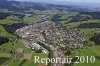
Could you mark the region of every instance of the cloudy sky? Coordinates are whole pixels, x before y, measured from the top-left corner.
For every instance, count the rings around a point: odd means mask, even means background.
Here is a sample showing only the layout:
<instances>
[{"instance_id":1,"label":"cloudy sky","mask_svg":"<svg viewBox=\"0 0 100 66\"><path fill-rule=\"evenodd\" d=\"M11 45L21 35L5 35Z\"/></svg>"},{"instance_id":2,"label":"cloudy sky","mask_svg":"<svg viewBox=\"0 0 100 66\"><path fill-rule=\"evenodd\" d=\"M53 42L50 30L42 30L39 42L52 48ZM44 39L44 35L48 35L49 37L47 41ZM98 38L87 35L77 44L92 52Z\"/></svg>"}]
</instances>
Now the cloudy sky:
<instances>
[{"instance_id":1,"label":"cloudy sky","mask_svg":"<svg viewBox=\"0 0 100 66\"><path fill-rule=\"evenodd\" d=\"M53 1L57 1L66 2L70 2L83 3L100 3L100 0L16 0L19 1L41 1L39 2L44 1L49 1L47 2L51 1L49 2Z\"/></svg>"}]
</instances>

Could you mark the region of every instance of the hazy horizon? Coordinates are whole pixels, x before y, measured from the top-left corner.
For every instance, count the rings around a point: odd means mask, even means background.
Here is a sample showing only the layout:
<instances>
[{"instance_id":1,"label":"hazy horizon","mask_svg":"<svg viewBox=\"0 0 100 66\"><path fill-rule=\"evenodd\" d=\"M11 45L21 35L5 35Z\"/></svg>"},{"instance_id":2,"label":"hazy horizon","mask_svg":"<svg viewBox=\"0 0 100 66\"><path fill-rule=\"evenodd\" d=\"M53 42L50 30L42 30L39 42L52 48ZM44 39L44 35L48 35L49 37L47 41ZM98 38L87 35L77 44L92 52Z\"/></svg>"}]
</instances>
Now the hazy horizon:
<instances>
[{"instance_id":1,"label":"hazy horizon","mask_svg":"<svg viewBox=\"0 0 100 66\"><path fill-rule=\"evenodd\" d=\"M60 2L68 2L81 3L100 3L100 0L14 0L17 1L32 1L45 2L55 2L53 1Z\"/></svg>"}]
</instances>

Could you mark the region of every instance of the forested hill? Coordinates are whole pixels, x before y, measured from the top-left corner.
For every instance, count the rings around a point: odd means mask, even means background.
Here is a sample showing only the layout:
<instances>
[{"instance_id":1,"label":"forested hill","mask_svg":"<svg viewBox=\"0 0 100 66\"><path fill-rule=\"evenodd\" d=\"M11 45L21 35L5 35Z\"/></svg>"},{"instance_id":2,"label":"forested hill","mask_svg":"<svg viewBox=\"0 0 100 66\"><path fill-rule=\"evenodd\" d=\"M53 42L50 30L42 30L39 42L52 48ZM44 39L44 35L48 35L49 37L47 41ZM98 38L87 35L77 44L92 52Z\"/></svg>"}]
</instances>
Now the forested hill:
<instances>
[{"instance_id":1,"label":"forested hill","mask_svg":"<svg viewBox=\"0 0 100 66\"><path fill-rule=\"evenodd\" d=\"M16 1L17 2L13 1L1 0L0 1L0 9L1 9L14 10L14 11L19 9L15 7L14 4L15 4L19 5L20 3Z\"/></svg>"}]
</instances>

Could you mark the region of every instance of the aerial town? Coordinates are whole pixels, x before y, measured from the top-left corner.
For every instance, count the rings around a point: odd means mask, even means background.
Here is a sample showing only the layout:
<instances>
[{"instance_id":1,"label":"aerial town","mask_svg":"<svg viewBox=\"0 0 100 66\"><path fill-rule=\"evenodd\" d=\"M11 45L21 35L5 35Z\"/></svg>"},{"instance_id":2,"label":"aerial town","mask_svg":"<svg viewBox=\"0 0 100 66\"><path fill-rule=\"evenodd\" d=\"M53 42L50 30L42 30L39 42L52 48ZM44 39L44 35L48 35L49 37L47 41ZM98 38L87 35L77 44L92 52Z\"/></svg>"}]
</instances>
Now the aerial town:
<instances>
[{"instance_id":1,"label":"aerial town","mask_svg":"<svg viewBox=\"0 0 100 66\"><path fill-rule=\"evenodd\" d=\"M100 66L100 19L100 0L53 0L0 0L0 66Z\"/></svg>"},{"instance_id":2,"label":"aerial town","mask_svg":"<svg viewBox=\"0 0 100 66\"><path fill-rule=\"evenodd\" d=\"M84 45L85 40L86 39L82 38L82 34L79 30L71 29L66 29L66 30L62 28L60 29L58 29L54 22L50 21L44 21L46 22L38 23L33 25L29 25L16 30L15 34L17 35L21 42L22 41L24 45L24 46L28 48L32 48L34 51L34 49L38 49L39 51L39 48L42 52L43 53L49 54L48 48L47 50L44 46L44 45L50 49L53 53L53 57L64 57L64 53L63 52L65 51L61 50L61 46L63 48L67 46L71 48L79 48ZM57 63L59 64L54 64L54 66L63 66L63 64L61 64Z\"/></svg>"}]
</instances>

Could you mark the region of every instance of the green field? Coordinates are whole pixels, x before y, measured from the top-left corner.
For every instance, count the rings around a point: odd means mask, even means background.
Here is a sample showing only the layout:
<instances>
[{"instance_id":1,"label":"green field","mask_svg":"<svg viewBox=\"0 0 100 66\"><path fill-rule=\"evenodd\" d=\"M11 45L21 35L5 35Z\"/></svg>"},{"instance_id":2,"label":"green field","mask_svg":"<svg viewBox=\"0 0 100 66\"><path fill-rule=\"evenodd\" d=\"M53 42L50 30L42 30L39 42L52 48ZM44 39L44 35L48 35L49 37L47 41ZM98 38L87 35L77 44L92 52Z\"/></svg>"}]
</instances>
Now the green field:
<instances>
[{"instance_id":1,"label":"green field","mask_svg":"<svg viewBox=\"0 0 100 66\"><path fill-rule=\"evenodd\" d=\"M85 62L83 63L75 63L71 66L99 66L100 64L100 50L99 52L100 46L93 46L93 47L81 49L79 52L78 51L76 55L79 56L84 56L85 58ZM95 62L94 63L88 62L87 64L86 57L87 56L88 56L90 61L90 57L93 56L95 57Z\"/></svg>"},{"instance_id":2,"label":"green field","mask_svg":"<svg viewBox=\"0 0 100 66\"><path fill-rule=\"evenodd\" d=\"M32 59L27 61L21 65L24 66L34 66L32 65L37 66L38 66L39 63L34 63L34 56L39 56L41 58L47 58L48 56L48 55L40 53L41 54L34 53L33 51L32 55ZM22 60L15 60L15 63L14 60L12 60L9 64L8 62L8 66L17 66L22 62L24 61Z\"/></svg>"},{"instance_id":3,"label":"green field","mask_svg":"<svg viewBox=\"0 0 100 66\"><path fill-rule=\"evenodd\" d=\"M0 65L3 66L6 64L8 66L19 66L23 61L24 60L21 60L15 59L11 52L13 49L22 48L24 48L24 53L28 53L32 54L32 59L30 60L25 61L26 62L21 65L22 66L34 66L32 65L37 66L38 66L39 63L36 63L35 65L34 60L34 56L40 56L42 58L46 58L49 56L46 54L32 52L32 50L25 47L23 45L18 39L16 41L16 36L6 31L4 27L2 26L4 25L8 25L18 23L20 23L20 19L17 19L17 17L12 16L14 17L10 16L5 19L1 20L0 21L0 37L5 37L9 39L10 41L1 45L0 46L0 62L2 61L2 64L1 62ZM35 20L41 16L33 16L35 17L30 17L32 18L30 19L35 18L32 20L38 22ZM27 17L26 21L28 19ZM7 58L9 59L6 59Z\"/></svg>"}]
</instances>

